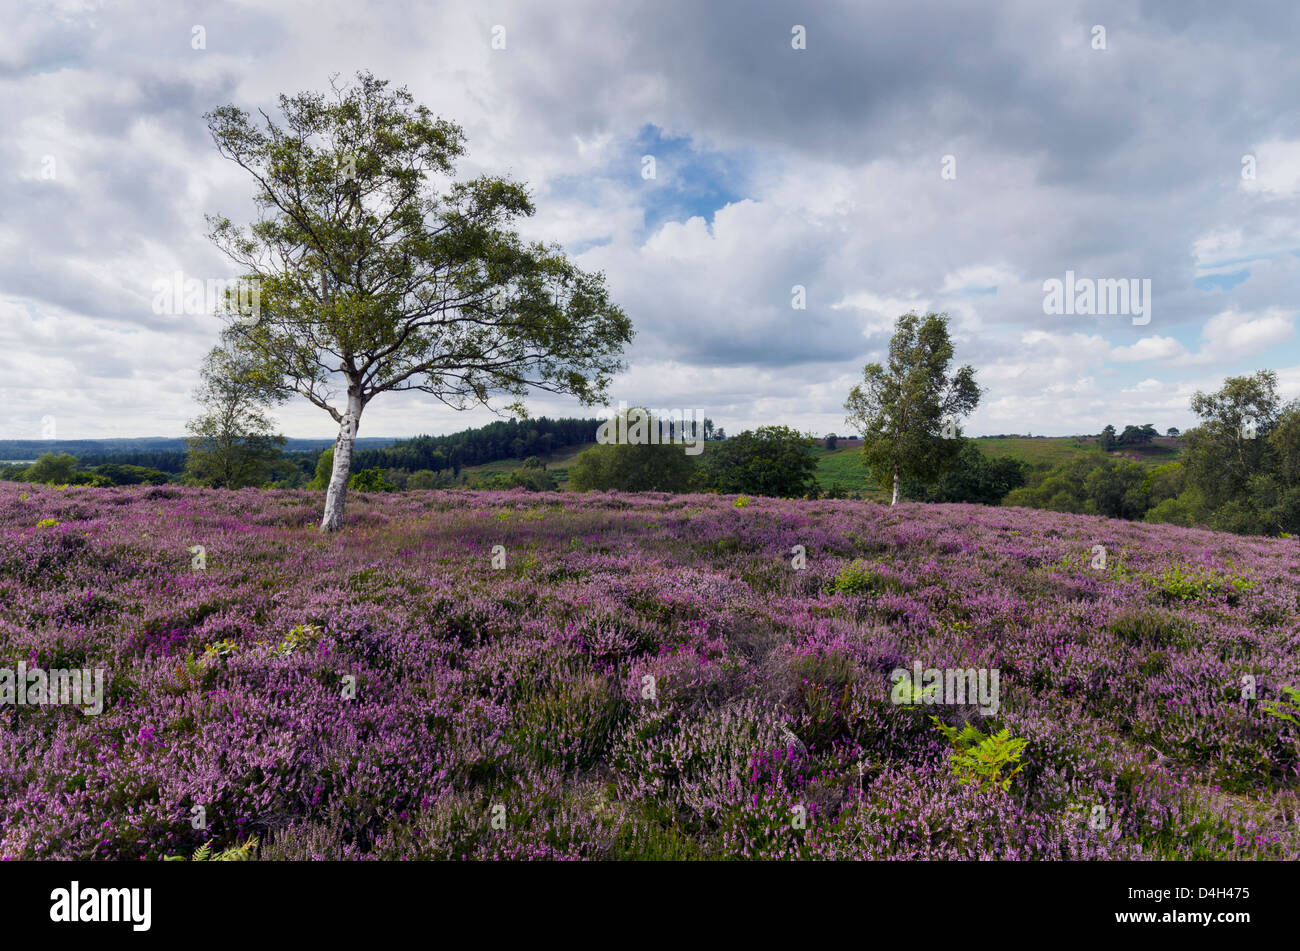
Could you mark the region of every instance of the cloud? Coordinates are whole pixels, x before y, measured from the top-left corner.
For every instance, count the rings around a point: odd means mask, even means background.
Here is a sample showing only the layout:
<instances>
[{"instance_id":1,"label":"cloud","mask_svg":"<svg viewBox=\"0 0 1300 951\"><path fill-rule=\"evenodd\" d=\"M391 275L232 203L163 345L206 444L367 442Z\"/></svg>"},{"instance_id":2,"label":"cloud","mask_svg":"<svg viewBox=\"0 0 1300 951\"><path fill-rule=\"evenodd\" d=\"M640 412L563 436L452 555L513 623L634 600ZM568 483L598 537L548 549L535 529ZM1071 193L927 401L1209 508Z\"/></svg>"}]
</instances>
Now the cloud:
<instances>
[{"instance_id":1,"label":"cloud","mask_svg":"<svg viewBox=\"0 0 1300 951\"><path fill-rule=\"evenodd\" d=\"M539 211L522 229L528 238L562 243L585 267L599 268L639 332L616 388L662 406L698 405L728 429L770 421L843 432L841 402L866 361L883 357L894 318L907 310L949 312L959 361L974 364L988 393L967 431L1097 431L1098 420L1146 410L1157 397L1173 425L1187 424L1186 396L1229 373L1300 365L1293 318L1300 308L1300 141L1289 126L1300 63L1277 37L1300 34L1300 6L1279 0L1243 11L1211 3L1010 0L982 8L931 0L871 4L663 0L458 3L405 0L282 0L236 4L86 1L19 6L0 33L0 277L5 407L26 418L50 405L69 419L66 435L180 433L201 357L221 326L215 318L157 316L149 306L151 282L179 270L202 279L231 277L231 266L205 239L204 213L254 218L248 177L215 155L201 115L224 102L274 111L277 94L324 88L330 75L369 67L466 129L470 150L461 171L509 175L529 183ZM1155 298L1152 325L1044 315L1042 281L1071 269L1082 276L1151 278ZM361 426L369 436L447 430L486 421L483 414L453 414L415 394L376 399ZM292 403L278 413L291 435L329 436L334 425L319 409ZM537 396L534 412L584 414L573 402ZM1091 49L1092 24L1107 25L1107 49ZM1239 156L1256 155L1256 179L1242 179ZM640 158L655 154L657 178L642 179ZM792 25L806 27L807 49L790 47ZM492 28L505 26L506 49L491 49ZM955 156L956 178L941 175L945 155ZM192 48L196 25L205 27L205 49ZM804 288L806 308L793 308L795 284Z\"/></svg>"},{"instance_id":2,"label":"cloud","mask_svg":"<svg viewBox=\"0 0 1300 951\"><path fill-rule=\"evenodd\" d=\"M1171 337L1154 336L1143 338L1131 345L1112 348L1109 354L1110 360L1118 362L1136 362L1158 360L1165 360L1186 354L1186 350L1178 341Z\"/></svg>"},{"instance_id":3,"label":"cloud","mask_svg":"<svg viewBox=\"0 0 1300 951\"><path fill-rule=\"evenodd\" d=\"M1270 199L1278 200L1300 197L1300 140L1273 140L1259 143L1253 154L1253 177L1242 176L1241 189L1250 194L1258 194Z\"/></svg>"},{"instance_id":4,"label":"cloud","mask_svg":"<svg viewBox=\"0 0 1300 951\"><path fill-rule=\"evenodd\" d=\"M1226 311L1209 319L1203 327L1201 349L1196 353L1179 355L1174 361L1177 365L1191 366L1224 365L1233 361L1260 356L1274 350L1280 345L1293 340L1295 336L1295 316L1275 308L1257 315Z\"/></svg>"},{"instance_id":5,"label":"cloud","mask_svg":"<svg viewBox=\"0 0 1300 951\"><path fill-rule=\"evenodd\" d=\"M1008 267L993 265L977 265L962 268L955 272L945 275L941 291L947 293L966 291L982 291L990 289L996 290L999 285L1018 281L1015 275Z\"/></svg>"}]
</instances>

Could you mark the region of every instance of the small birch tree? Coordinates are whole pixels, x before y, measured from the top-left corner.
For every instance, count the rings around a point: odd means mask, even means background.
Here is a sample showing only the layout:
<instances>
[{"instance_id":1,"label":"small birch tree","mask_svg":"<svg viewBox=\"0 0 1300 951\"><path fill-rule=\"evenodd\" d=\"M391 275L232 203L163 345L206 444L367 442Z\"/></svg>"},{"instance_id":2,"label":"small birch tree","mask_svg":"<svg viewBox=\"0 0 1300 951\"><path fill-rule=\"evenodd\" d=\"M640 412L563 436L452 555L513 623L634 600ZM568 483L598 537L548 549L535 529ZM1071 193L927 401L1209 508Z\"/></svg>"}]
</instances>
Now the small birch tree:
<instances>
[{"instance_id":1,"label":"small birch tree","mask_svg":"<svg viewBox=\"0 0 1300 951\"><path fill-rule=\"evenodd\" d=\"M464 151L462 130L414 103L410 93L362 71L351 86L279 97L280 124L262 111L260 123L231 104L206 115L217 150L252 176L259 219L245 229L222 217L209 217L212 239L259 288L257 309L233 317L229 333L258 364L266 386L303 397L329 414L339 426L320 530L333 532L342 522L353 448L363 410L379 394L417 389L456 409L488 405L495 396L513 397L508 409L525 416L522 399L531 389L573 395L586 405L600 402L632 332L630 321L609 299L602 276L577 269L558 248L522 241L513 224L535 210L524 187L494 175L456 182L453 163Z\"/></svg>"},{"instance_id":2,"label":"small birch tree","mask_svg":"<svg viewBox=\"0 0 1300 951\"><path fill-rule=\"evenodd\" d=\"M980 393L971 366L962 366L951 378L946 374L954 353L947 329L947 314L929 313L923 318L911 312L898 318L890 346L887 367L874 362L865 366L863 383L853 387L845 404L847 422L862 435L864 460L878 484L892 484L891 506L899 501L901 479L906 477L927 483L939 477L956 459L961 442L955 420L970 413L978 404Z\"/></svg>"},{"instance_id":3,"label":"small birch tree","mask_svg":"<svg viewBox=\"0 0 1300 951\"><path fill-rule=\"evenodd\" d=\"M269 405L280 397L267 394L251 375L251 367L246 359L221 347L215 347L208 353L201 371L202 384L194 396L203 411L186 426L189 431L185 478L190 484L233 489L260 485L269 478L272 466L280 456L286 439L275 432L274 423L268 413Z\"/></svg>"}]
</instances>

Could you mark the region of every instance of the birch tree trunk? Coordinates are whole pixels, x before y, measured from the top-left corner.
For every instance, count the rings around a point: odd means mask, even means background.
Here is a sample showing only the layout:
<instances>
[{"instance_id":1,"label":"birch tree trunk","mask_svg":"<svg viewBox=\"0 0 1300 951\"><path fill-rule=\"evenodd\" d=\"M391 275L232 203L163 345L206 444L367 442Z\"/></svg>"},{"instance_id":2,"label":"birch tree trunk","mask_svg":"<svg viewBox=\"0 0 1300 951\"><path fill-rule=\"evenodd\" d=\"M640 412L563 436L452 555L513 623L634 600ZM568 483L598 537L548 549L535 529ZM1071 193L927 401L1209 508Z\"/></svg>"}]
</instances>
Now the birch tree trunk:
<instances>
[{"instance_id":1,"label":"birch tree trunk","mask_svg":"<svg viewBox=\"0 0 1300 951\"><path fill-rule=\"evenodd\" d=\"M323 533L334 531L342 527L352 453L362 409L360 395L350 389L348 398L347 407L334 448L332 472L327 491L324 513L320 528Z\"/></svg>"},{"instance_id":2,"label":"birch tree trunk","mask_svg":"<svg viewBox=\"0 0 1300 951\"><path fill-rule=\"evenodd\" d=\"M895 470L893 476L893 488L891 505L895 505L899 502L900 492L900 476L898 470Z\"/></svg>"}]
</instances>

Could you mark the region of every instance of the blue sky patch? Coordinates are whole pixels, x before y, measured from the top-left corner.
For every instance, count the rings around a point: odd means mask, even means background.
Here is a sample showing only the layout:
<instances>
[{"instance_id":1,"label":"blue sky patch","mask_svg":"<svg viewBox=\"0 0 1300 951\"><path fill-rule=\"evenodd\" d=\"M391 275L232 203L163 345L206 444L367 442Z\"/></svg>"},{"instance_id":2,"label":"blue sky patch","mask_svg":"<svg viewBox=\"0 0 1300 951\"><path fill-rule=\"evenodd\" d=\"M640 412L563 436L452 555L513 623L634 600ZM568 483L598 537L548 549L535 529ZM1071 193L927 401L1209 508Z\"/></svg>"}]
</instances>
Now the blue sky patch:
<instances>
[{"instance_id":1,"label":"blue sky patch","mask_svg":"<svg viewBox=\"0 0 1300 951\"><path fill-rule=\"evenodd\" d=\"M1233 288L1244 282L1252 274L1248 268L1238 271L1229 273L1205 275L1194 280L1194 286L1200 290L1207 290L1216 289L1225 291Z\"/></svg>"}]
</instances>

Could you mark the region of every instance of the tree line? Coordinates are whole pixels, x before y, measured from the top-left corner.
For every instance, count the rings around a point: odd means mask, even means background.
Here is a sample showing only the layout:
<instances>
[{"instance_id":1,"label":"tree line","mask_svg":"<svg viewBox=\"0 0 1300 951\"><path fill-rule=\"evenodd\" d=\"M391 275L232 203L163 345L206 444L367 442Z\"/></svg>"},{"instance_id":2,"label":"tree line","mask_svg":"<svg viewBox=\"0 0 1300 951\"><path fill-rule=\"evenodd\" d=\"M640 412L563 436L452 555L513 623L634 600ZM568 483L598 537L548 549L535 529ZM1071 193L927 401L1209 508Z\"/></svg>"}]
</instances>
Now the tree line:
<instances>
[{"instance_id":1,"label":"tree line","mask_svg":"<svg viewBox=\"0 0 1300 951\"><path fill-rule=\"evenodd\" d=\"M1031 473L1026 485L1007 494L1005 504L1105 515L1118 518L1204 527L1239 533L1276 535L1300 533L1300 400L1283 404L1277 392L1277 374L1267 368L1251 375L1226 378L1219 391L1196 393L1189 403L1201 422L1179 436L1183 449L1177 460L1151 469L1130 460L1103 455L1084 457Z\"/></svg>"},{"instance_id":2,"label":"tree line","mask_svg":"<svg viewBox=\"0 0 1300 951\"><path fill-rule=\"evenodd\" d=\"M535 419L496 421L484 426L442 436L421 435L378 450L361 450L356 453L353 471L374 468L441 471L451 469L457 476L463 467L480 465L507 459L546 458L563 449L591 442L600 420L573 418L554 419L540 417Z\"/></svg>"},{"instance_id":3,"label":"tree line","mask_svg":"<svg viewBox=\"0 0 1300 951\"><path fill-rule=\"evenodd\" d=\"M244 227L210 215L210 239L241 269L244 286L231 289L222 307L227 325L202 367L201 413L190 425L184 471L163 476L212 486L309 485L325 491L320 531L341 527L348 488L378 490L438 486L464 478L464 467L524 456L523 465L490 477L492 486L550 487L558 478L542 461L557 449L587 441L595 420L509 421L446 437L423 437L374 451L357 445L365 407L385 393L417 390L459 410L512 399L506 410L525 419L523 397L534 391L566 395L587 406L602 404L634 333L630 320L608 295L602 274L582 271L558 248L524 240L515 223L535 212L527 187L499 176L456 179L455 164L465 151L463 131L416 102L408 91L361 71L350 85L279 98L280 120L229 104L205 116L218 154L249 174L258 218ZM868 364L844 403L848 422L862 437L861 461L896 504L902 499L1028 504L1268 533L1300 531L1300 419L1294 404L1280 406L1271 372L1226 380L1223 390L1192 399L1202 424L1185 436L1185 458L1152 474L1104 455L1107 449L1137 447L1156 438L1152 423L1102 430L1098 462L1030 470L1013 459L989 459L962 434L960 422L977 407L982 392L969 365L950 370L954 352L944 313L899 316L885 362ZM574 488L810 495L817 492L813 438L782 426L763 426L720 440L698 461L680 445L601 444L582 453L570 472ZM291 458L271 424L270 408L295 396L320 408L339 428L331 451ZM126 464L100 463L91 474L70 455L48 455L21 473L36 480L146 478Z\"/></svg>"}]
</instances>

